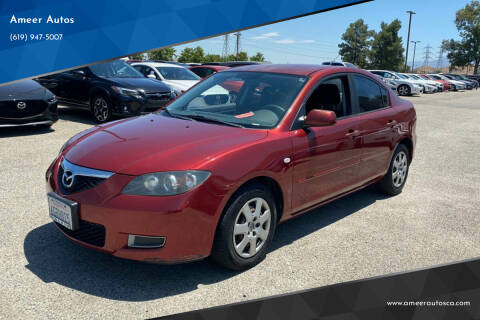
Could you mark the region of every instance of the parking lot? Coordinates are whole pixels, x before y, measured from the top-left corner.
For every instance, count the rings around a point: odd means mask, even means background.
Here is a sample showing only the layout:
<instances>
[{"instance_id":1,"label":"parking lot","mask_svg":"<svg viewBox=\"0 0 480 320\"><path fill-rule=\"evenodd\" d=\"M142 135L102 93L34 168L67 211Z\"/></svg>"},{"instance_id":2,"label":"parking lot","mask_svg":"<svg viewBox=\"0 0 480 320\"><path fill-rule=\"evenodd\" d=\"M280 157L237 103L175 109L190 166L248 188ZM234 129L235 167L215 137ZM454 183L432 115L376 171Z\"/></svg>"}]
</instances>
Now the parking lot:
<instances>
[{"instance_id":1,"label":"parking lot","mask_svg":"<svg viewBox=\"0 0 480 320\"><path fill-rule=\"evenodd\" d=\"M242 301L320 286L456 261L480 256L479 210L480 204L480 91L450 92L406 98L415 104L418 118L417 127L418 142L415 157L404 192L397 197L387 198L378 194L370 187L281 225L265 261L254 268L240 273L228 271L207 260L188 264L169 266L139 263L115 258L73 244L58 232L48 216L44 182L45 170L68 138L91 125L89 113L61 108L61 119L49 130L26 128L0 131L1 168L0 185L0 212L2 219L0 226L0 281L3 287L0 291L0 318L146 318Z\"/></svg>"}]
</instances>

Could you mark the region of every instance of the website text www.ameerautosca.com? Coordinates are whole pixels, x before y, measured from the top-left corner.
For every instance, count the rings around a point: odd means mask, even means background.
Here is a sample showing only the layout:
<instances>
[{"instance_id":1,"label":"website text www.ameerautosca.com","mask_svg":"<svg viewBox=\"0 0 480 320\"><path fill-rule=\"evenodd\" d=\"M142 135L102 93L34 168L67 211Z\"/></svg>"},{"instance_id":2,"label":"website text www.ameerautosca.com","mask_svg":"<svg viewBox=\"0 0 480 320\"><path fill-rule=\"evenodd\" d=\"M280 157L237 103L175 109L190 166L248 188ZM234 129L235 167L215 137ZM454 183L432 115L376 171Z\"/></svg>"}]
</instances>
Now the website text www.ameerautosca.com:
<instances>
[{"instance_id":1,"label":"website text www.ameerautosca.com","mask_svg":"<svg viewBox=\"0 0 480 320\"><path fill-rule=\"evenodd\" d=\"M469 301L442 301L436 300L434 301L388 301L386 302L387 306L407 306L414 307L421 306L432 307L430 306L439 307L466 307L471 306L471 302Z\"/></svg>"}]
</instances>

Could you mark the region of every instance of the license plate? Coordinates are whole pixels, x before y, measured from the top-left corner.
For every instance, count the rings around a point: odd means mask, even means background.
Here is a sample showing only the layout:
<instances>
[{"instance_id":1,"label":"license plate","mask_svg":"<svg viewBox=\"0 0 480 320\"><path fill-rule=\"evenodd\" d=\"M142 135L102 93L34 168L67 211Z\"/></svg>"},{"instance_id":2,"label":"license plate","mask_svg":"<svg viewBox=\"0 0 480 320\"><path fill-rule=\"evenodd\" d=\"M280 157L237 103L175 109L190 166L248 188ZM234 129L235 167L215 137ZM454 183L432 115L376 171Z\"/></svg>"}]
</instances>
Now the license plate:
<instances>
[{"instance_id":1,"label":"license plate","mask_svg":"<svg viewBox=\"0 0 480 320\"><path fill-rule=\"evenodd\" d=\"M52 220L71 230L77 230L79 224L77 211L78 205L77 203L63 198L51 192L47 194L49 210L49 214Z\"/></svg>"}]
</instances>

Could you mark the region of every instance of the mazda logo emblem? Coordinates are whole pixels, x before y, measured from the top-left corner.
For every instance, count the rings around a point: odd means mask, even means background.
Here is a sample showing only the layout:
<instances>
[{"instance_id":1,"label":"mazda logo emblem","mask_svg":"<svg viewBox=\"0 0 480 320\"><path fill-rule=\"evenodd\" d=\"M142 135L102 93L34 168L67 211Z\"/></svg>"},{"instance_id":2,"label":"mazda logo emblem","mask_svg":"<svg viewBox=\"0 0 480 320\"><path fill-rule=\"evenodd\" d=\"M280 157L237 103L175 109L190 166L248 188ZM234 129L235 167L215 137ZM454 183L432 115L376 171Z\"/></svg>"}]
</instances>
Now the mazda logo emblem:
<instances>
[{"instance_id":1,"label":"mazda logo emblem","mask_svg":"<svg viewBox=\"0 0 480 320\"><path fill-rule=\"evenodd\" d=\"M72 172L68 170L65 170L62 176L62 183L65 188L70 188L73 186L74 182L74 176Z\"/></svg>"},{"instance_id":2,"label":"mazda logo emblem","mask_svg":"<svg viewBox=\"0 0 480 320\"><path fill-rule=\"evenodd\" d=\"M26 108L26 103L22 101L21 101L17 103L17 108L20 110L22 110Z\"/></svg>"}]
</instances>

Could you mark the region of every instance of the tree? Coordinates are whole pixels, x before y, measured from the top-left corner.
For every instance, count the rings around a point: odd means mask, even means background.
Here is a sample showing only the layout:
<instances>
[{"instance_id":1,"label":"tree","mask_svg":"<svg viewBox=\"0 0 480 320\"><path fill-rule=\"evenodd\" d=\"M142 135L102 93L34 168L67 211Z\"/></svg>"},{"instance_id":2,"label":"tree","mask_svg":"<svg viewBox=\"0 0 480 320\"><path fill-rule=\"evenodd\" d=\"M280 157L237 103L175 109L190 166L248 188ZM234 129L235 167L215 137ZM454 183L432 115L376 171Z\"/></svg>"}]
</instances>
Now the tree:
<instances>
[{"instance_id":1,"label":"tree","mask_svg":"<svg viewBox=\"0 0 480 320\"><path fill-rule=\"evenodd\" d=\"M174 59L175 54L176 50L173 48L159 48L161 49L156 49L149 52L149 58L153 60L158 60L173 61Z\"/></svg>"},{"instance_id":2,"label":"tree","mask_svg":"<svg viewBox=\"0 0 480 320\"><path fill-rule=\"evenodd\" d=\"M368 26L364 23L363 19L359 19L353 23L351 23L342 36L343 42L338 45L339 49L339 54L344 62L349 62L359 66L359 67L364 68L367 66L367 57L371 43L371 38L375 35L375 31L368 30Z\"/></svg>"},{"instance_id":3,"label":"tree","mask_svg":"<svg viewBox=\"0 0 480 320\"><path fill-rule=\"evenodd\" d=\"M236 61L247 61L249 60L247 52L241 51L236 57Z\"/></svg>"},{"instance_id":4,"label":"tree","mask_svg":"<svg viewBox=\"0 0 480 320\"><path fill-rule=\"evenodd\" d=\"M265 61L265 58L263 54L259 52L257 52L256 55L250 57L250 61L263 62Z\"/></svg>"},{"instance_id":5,"label":"tree","mask_svg":"<svg viewBox=\"0 0 480 320\"><path fill-rule=\"evenodd\" d=\"M215 62L219 62L223 59L222 58L220 55L216 54L208 54L204 56L203 62L206 63Z\"/></svg>"},{"instance_id":6,"label":"tree","mask_svg":"<svg viewBox=\"0 0 480 320\"><path fill-rule=\"evenodd\" d=\"M478 74L480 63L480 1L472 1L463 8L456 12L456 16L455 23L460 35L461 39L460 41L450 40L445 40L442 45L447 52L447 57L453 67L464 67L473 63L474 65L474 74Z\"/></svg>"},{"instance_id":7,"label":"tree","mask_svg":"<svg viewBox=\"0 0 480 320\"><path fill-rule=\"evenodd\" d=\"M144 54L142 53L138 53L136 54L130 55L129 58L133 60L144 60Z\"/></svg>"},{"instance_id":8,"label":"tree","mask_svg":"<svg viewBox=\"0 0 480 320\"><path fill-rule=\"evenodd\" d=\"M404 61L402 39L398 34L401 27L401 22L397 19L388 24L382 21L380 31L374 35L370 51L368 55L370 60L370 67L380 69L392 70L396 71L401 69Z\"/></svg>"},{"instance_id":9,"label":"tree","mask_svg":"<svg viewBox=\"0 0 480 320\"><path fill-rule=\"evenodd\" d=\"M178 59L179 62L187 63L190 62L199 63L203 63L204 59L204 49L199 46L195 47L197 48L185 48L181 53Z\"/></svg>"}]
</instances>

